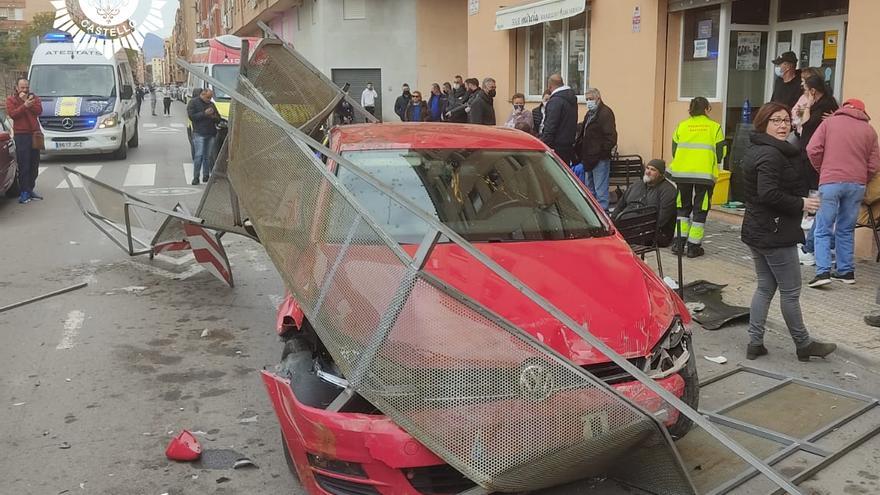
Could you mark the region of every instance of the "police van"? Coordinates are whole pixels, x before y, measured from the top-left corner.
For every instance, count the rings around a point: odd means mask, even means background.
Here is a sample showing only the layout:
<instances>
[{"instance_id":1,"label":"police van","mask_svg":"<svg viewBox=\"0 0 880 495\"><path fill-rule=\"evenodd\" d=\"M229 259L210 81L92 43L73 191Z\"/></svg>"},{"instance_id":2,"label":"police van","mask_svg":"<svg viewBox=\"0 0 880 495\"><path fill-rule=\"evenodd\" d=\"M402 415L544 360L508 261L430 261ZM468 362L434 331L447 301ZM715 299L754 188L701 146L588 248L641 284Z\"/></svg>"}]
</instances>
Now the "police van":
<instances>
[{"instance_id":1,"label":"police van","mask_svg":"<svg viewBox=\"0 0 880 495\"><path fill-rule=\"evenodd\" d=\"M43 111L38 119L45 135L45 154L87 154L110 153L116 159L126 159L128 147L138 147L138 118L132 71L125 50L120 50L111 59L95 48L77 47L68 33L47 33L35 50L29 71L30 90L41 98Z\"/></svg>"}]
</instances>

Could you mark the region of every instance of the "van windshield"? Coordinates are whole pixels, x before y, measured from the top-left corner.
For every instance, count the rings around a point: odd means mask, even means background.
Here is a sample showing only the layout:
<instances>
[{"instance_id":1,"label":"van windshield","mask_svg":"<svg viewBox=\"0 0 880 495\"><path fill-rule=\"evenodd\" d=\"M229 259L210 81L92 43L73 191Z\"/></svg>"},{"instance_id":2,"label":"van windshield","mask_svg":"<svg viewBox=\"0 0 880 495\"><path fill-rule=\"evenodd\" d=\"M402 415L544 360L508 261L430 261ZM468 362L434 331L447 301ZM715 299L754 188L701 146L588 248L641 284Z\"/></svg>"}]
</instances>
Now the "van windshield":
<instances>
[{"instance_id":1,"label":"van windshield","mask_svg":"<svg viewBox=\"0 0 880 495\"><path fill-rule=\"evenodd\" d=\"M237 79L239 72L239 65L214 65L212 71L213 77L217 79L223 84L231 88L236 88ZM229 96L218 88L214 88L214 95L215 99L230 99Z\"/></svg>"},{"instance_id":2,"label":"van windshield","mask_svg":"<svg viewBox=\"0 0 880 495\"><path fill-rule=\"evenodd\" d=\"M32 67L30 78L30 89L40 97L60 97L71 96L108 98L116 95L116 86L113 66L109 65L36 65Z\"/></svg>"},{"instance_id":3,"label":"van windshield","mask_svg":"<svg viewBox=\"0 0 880 495\"><path fill-rule=\"evenodd\" d=\"M610 234L583 194L558 162L547 153L539 151L480 149L396 149L352 151L344 152L344 156L401 195L409 199L470 242L503 242L576 239ZM407 210L392 201L341 166L337 172L339 180L388 232L400 243L419 243L427 231L427 225Z\"/></svg>"}]
</instances>

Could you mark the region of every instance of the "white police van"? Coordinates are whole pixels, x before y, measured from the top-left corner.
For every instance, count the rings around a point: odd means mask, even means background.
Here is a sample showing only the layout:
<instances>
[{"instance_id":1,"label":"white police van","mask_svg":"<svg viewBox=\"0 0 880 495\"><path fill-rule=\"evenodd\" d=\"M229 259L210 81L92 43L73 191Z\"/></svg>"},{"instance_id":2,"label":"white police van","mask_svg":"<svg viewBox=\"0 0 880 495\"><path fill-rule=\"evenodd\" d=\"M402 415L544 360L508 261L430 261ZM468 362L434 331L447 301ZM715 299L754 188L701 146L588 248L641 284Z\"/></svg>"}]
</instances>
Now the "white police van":
<instances>
[{"instance_id":1,"label":"white police van","mask_svg":"<svg viewBox=\"0 0 880 495\"><path fill-rule=\"evenodd\" d=\"M112 153L115 159L124 159L127 155L127 147L138 147L138 118L132 71L124 50L120 50L111 59L95 48L77 48L69 34L52 32L46 35L33 54L29 72L30 90L41 98L43 110L39 120L44 133L46 154L79 154Z\"/></svg>"}]
</instances>

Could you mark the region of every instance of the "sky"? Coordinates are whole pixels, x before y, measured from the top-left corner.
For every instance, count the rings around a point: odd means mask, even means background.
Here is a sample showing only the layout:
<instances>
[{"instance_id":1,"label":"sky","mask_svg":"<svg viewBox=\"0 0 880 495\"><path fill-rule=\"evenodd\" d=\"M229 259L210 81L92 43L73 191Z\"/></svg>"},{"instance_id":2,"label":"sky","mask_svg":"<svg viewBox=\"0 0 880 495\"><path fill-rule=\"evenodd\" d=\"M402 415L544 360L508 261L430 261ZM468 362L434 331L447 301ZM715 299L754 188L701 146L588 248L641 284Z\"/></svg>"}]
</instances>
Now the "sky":
<instances>
[{"instance_id":1,"label":"sky","mask_svg":"<svg viewBox=\"0 0 880 495\"><path fill-rule=\"evenodd\" d=\"M178 0L166 0L166 2L162 9L163 26L162 31L155 33L160 37L164 39L170 37L172 33L174 25L175 15L179 5Z\"/></svg>"}]
</instances>

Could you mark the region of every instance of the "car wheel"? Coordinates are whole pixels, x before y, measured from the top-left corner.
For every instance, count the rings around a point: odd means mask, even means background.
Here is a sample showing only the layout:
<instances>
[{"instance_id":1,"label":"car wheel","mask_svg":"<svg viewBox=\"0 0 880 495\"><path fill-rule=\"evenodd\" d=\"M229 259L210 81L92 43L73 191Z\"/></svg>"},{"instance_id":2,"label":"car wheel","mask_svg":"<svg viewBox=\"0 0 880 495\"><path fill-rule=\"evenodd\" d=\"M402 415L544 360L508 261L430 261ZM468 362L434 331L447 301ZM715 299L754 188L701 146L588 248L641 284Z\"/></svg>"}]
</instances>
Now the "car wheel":
<instances>
[{"instance_id":1,"label":"car wheel","mask_svg":"<svg viewBox=\"0 0 880 495\"><path fill-rule=\"evenodd\" d=\"M133 148L137 148L139 145L139 132L138 125L139 123L136 119L135 124L135 128L134 133L130 140L128 142L128 147Z\"/></svg>"},{"instance_id":2,"label":"car wheel","mask_svg":"<svg viewBox=\"0 0 880 495\"><path fill-rule=\"evenodd\" d=\"M119 160L123 160L127 158L127 141L125 131L123 131L120 147L113 153L113 159Z\"/></svg>"},{"instance_id":3,"label":"car wheel","mask_svg":"<svg viewBox=\"0 0 880 495\"><path fill-rule=\"evenodd\" d=\"M690 358L685 367L680 373L685 382L685 386L681 399L693 409L697 410L699 406L699 381L696 363L696 358L690 338L688 338L687 345L691 353ZM680 413L678 419L672 426L668 427L668 431L671 437L675 440L681 439L686 435L693 425L693 421Z\"/></svg>"},{"instance_id":4,"label":"car wheel","mask_svg":"<svg viewBox=\"0 0 880 495\"><path fill-rule=\"evenodd\" d=\"M18 174L17 173L11 184L9 188L4 194L8 197L17 197L20 193L20 187Z\"/></svg>"}]
</instances>

